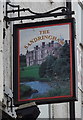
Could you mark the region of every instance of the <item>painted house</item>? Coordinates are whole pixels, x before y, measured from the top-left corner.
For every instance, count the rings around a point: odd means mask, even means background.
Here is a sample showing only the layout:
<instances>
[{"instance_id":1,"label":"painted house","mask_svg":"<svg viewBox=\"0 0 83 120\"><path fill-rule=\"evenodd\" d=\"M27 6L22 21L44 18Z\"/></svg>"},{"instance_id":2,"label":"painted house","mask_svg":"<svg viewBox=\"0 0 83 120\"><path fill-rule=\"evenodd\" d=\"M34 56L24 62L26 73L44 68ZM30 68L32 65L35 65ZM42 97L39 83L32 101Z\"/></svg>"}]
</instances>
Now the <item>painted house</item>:
<instances>
[{"instance_id":1,"label":"painted house","mask_svg":"<svg viewBox=\"0 0 83 120\"><path fill-rule=\"evenodd\" d=\"M42 61L43 63L48 55L53 55L54 57L58 57L59 56L58 53L59 51L58 50L62 45L61 44L57 42L58 43L54 43L54 41L52 41L47 44L44 42L43 41L41 46L36 45L38 46L34 47L34 50L30 51L27 50L26 56L26 60L27 66L35 65L40 64L38 65L42 64Z\"/></svg>"}]
</instances>

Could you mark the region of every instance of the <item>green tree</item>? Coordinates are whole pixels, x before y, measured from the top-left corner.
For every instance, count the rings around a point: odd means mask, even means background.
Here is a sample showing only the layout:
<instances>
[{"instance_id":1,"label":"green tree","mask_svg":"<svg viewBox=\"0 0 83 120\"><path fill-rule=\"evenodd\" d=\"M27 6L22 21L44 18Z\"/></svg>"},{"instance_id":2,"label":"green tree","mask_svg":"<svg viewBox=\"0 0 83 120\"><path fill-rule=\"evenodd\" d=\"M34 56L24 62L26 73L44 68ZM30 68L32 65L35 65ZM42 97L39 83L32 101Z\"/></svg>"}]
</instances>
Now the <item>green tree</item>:
<instances>
[{"instance_id":1,"label":"green tree","mask_svg":"<svg viewBox=\"0 0 83 120\"><path fill-rule=\"evenodd\" d=\"M46 73L46 68L47 70L46 66L47 68L46 64L46 60L45 62L43 62L39 68L39 73L40 77L45 77Z\"/></svg>"},{"instance_id":2,"label":"green tree","mask_svg":"<svg viewBox=\"0 0 83 120\"><path fill-rule=\"evenodd\" d=\"M55 78L57 75L57 79L58 78L62 80L67 80L65 79L69 78L70 66L70 50L69 45L66 41L64 45L65 46L62 46L59 50L58 48L59 58L55 58L55 57L51 55L47 56L46 60L44 60L46 61L42 63L39 69L39 73L40 77L44 77Z\"/></svg>"},{"instance_id":3,"label":"green tree","mask_svg":"<svg viewBox=\"0 0 83 120\"><path fill-rule=\"evenodd\" d=\"M20 63L21 67L25 67L26 65L26 56L21 54L20 57Z\"/></svg>"},{"instance_id":4,"label":"green tree","mask_svg":"<svg viewBox=\"0 0 83 120\"><path fill-rule=\"evenodd\" d=\"M64 45L64 46L60 48L59 52L60 56L59 54L60 58L66 58L68 61L69 63L70 54L70 50L69 45L66 41Z\"/></svg>"},{"instance_id":5,"label":"green tree","mask_svg":"<svg viewBox=\"0 0 83 120\"><path fill-rule=\"evenodd\" d=\"M53 68L52 70L53 66L52 66L54 62L56 59L54 56L50 55L48 55L45 62L42 63L39 69L39 73L40 77L51 77L53 72Z\"/></svg>"},{"instance_id":6,"label":"green tree","mask_svg":"<svg viewBox=\"0 0 83 120\"><path fill-rule=\"evenodd\" d=\"M65 46L62 46L59 50L59 57L53 64L53 75L59 76L58 77L59 79L64 80L68 79L69 78L70 68L70 50L69 45L67 42L63 45Z\"/></svg>"}]
</instances>

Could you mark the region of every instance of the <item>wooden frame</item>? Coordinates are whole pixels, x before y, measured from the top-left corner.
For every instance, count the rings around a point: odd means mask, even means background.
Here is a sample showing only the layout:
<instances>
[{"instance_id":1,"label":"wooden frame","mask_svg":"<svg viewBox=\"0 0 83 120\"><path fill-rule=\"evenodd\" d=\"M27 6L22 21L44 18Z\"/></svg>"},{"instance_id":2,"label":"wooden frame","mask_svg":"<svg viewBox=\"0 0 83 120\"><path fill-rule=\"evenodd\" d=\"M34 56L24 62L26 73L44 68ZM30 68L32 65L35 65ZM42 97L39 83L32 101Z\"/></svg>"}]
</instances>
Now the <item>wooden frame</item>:
<instances>
[{"instance_id":1,"label":"wooden frame","mask_svg":"<svg viewBox=\"0 0 83 120\"><path fill-rule=\"evenodd\" d=\"M17 105L29 102L36 102L36 104L46 104L60 102L67 102L76 100L76 95L75 74L75 47L74 49L75 41L74 39L75 35L74 22L74 18L70 19L55 20L51 21L39 22L32 23L18 24L14 25L14 30L13 28L14 34L14 38L13 42L14 46L13 53L14 63L13 68L14 66L14 72L13 76L14 80L14 103L17 107Z\"/></svg>"}]
</instances>

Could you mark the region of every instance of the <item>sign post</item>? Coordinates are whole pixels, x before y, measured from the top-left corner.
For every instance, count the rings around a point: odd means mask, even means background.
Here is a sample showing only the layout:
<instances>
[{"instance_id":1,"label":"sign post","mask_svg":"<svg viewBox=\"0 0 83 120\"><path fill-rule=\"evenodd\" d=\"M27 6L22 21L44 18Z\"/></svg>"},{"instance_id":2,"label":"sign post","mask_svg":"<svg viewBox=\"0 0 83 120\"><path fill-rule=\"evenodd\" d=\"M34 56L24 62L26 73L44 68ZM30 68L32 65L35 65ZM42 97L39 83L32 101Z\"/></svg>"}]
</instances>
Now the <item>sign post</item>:
<instances>
[{"instance_id":1,"label":"sign post","mask_svg":"<svg viewBox=\"0 0 83 120\"><path fill-rule=\"evenodd\" d=\"M73 101L69 103L70 107L70 120L75 120L75 102Z\"/></svg>"},{"instance_id":2,"label":"sign post","mask_svg":"<svg viewBox=\"0 0 83 120\"><path fill-rule=\"evenodd\" d=\"M70 120L75 120L75 101L71 101L70 103L69 101L70 111ZM70 12L72 10L71 1L71 0L69 1L71 2L66 2L66 6L69 10ZM68 16L68 17L72 18L72 15Z\"/></svg>"}]
</instances>

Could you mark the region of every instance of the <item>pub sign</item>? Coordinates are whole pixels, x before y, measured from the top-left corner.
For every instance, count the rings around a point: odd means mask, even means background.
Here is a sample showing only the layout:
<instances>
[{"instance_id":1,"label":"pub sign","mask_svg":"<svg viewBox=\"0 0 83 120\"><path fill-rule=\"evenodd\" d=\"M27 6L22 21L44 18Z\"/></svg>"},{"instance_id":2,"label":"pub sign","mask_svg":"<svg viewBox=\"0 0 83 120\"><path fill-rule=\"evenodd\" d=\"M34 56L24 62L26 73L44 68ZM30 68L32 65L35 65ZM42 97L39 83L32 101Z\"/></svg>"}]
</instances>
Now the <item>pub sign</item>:
<instances>
[{"instance_id":1,"label":"pub sign","mask_svg":"<svg viewBox=\"0 0 83 120\"><path fill-rule=\"evenodd\" d=\"M14 82L14 104L17 105L24 103L33 102L33 100L37 104L46 104L60 102L66 102L74 100L76 100L75 73L75 49L74 47L75 43L74 36L75 38L74 23L74 17L70 19L55 20L49 21L31 23L19 24L14 25L14 29L13 30L14 34L14 38L13 42L14 46L13 53L14 65L13 63L14 71L14 76L13 74Z\"/></svg>"}]
</instances>

